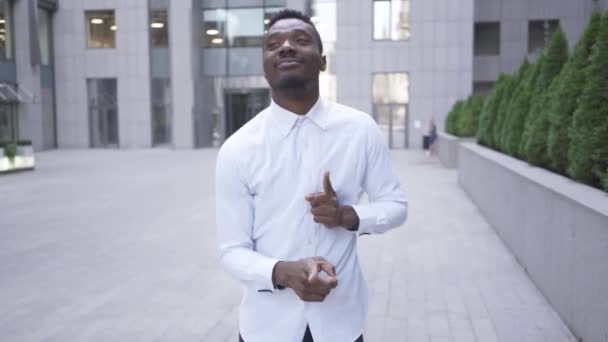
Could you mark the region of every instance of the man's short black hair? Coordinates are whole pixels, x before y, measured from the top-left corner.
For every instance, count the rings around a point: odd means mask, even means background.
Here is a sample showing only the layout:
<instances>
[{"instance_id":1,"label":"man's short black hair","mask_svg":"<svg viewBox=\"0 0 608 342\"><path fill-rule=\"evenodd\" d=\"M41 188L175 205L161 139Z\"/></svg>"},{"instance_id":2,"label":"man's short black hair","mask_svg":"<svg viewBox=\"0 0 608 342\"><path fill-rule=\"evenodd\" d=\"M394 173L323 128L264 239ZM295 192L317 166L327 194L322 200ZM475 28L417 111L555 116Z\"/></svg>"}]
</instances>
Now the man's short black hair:
<instances>
[{"instance_id":1,"label":"man's short black hair","mask_svg":"<svg viewBox=\"0 0 608 342\"><path fill-rule=\"evenodd\" d=\"M301 12L297 10L289 9L283 9L274 15L270 20L268 27L268 31L277 21L284 19L292 19L290 18L298 19L312 26L314 33L316 40L317 38L319 50L321 55L323 54L323 46L321 38L315 26L311 20L310 17Z\"/></svg>"}]
</instances>

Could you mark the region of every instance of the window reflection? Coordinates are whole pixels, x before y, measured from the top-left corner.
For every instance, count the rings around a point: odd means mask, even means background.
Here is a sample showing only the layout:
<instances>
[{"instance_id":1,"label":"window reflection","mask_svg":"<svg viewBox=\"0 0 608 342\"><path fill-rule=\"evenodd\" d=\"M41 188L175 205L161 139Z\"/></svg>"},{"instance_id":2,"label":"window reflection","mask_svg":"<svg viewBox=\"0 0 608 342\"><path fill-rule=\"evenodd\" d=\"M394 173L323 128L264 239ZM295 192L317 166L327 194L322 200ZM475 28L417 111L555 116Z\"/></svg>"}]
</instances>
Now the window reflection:
<instances>
[{"instance_id":1,"label":"window reflection","mask_svg":"<svg viewBox=\"0 0 608 342\"><path fill-rule=\"evenodd\" d=\"M373 97L374 103L402 103L404 104L409 102L408 89L409 86L408 73L378 73L373 75Z\"/></svg>"},{"instance_id":2,"label":"window reflection","mask_svg":"<svg viewBox=\"0 0 608 342\"><path fill-rule=\"evenodd\" d=\"M373 38L376 40L405 40L410 38L410 22L409 20L410 4L409 0L374 0L373 5L374 25Z\"/></svg>"},{"instance_id":3,"label":"window reflection","mask_svg":"<svg viewBox=\"0 0 608 342\"><path fill-rule=\"evenodd\" d=\"M151 43L153 48L159 48L168 47L168 43L169 39L168 34L168 21L167 10L152 10L150 13L150 27Z\"/></svg>"},{"instance_id":4,"label":"window reflection","mask_svg":"<svg viewBox=\"0 0 608 342\"><path fill-rule=\"evenodd\" d=\"M264 21L262 8L248 8L246 9L229 9L228 14L228 38L230 46L235 47L246 47L261 46L263 38Z\"/></svg>"},{"instance_id":5,"label":"window reflection","mask_svg":"<svg viewBox=\"0 0 608 342\"><path fill-rule=\"evenodd\" d=\"M336 29L336 0L315 0L312 5L312 15L311 20L319 33L322 40L324 49L323 53L326 57L327 61L327 69L319 75L319 85L321 97L328 100L336 101L336 76L333 69L333 61L335 53Z\"/></svg>"},{"instance_id":6,"label":"window reflection","mask_svg":"<svg viewBox=\"0 0 608 342\"><path fill-rule=\"evenodd\" d=\"M11 1L7 0L0 0L0 59L12 59L12 20Z\"/></svg>"},{"instance_id":7,"label":"window reflection","mask_svg":"<svg viewBox=\"0 0 608 342\"><path fill-rule=\"evenodd\" d=\"M86 11L86 18L88 34L88 48L115 48L115 33L117 29L115 22L114 11L111 10L107 11Z\"/></svg>"},{"instance_id":8,"label":"window reflection","mask_svg":"<svg viewBox=\"0 0 608 342\"><path fill-rule=\"evenodd\" d=\"M49 36L50 28L50 14L48 11L38 8L38 32L40 44L41 57L41 61L42 65L50 65L50 53L51 55L50 46L50 34Z\"/></svg>"},{"instance_id":9,"label":"window reflection","mask_svg":"<svg viewBox=\"0 0 608 342\"><path fill-rule=\"evenodd\" d=\"M407 73L378 73L373 75L372 96L374 102L373 107L373 115L376 120L381 131L385 142L390 148L408 148L408 113L409 91L409 79Z\"/></svg>"},{"instance_id":10,"label":"window reflection","mask_svg":"<svg viewBox=\"0 0 608 342\"><path fill-rule=\"evenodd\" d=\"M203 46L207 48L240 47L261 47L263 42L263 36L268 27L271 18L284 7L256 7L254 8L208 9L203 11Z\"/></svg>"},{"instance_id":11,"label":"window reflection","mask_svg":"<svg viewBox=\"0 0 608 342\"><path fill-rule=\"evenodd\" d=\"M226 10L222 9L203 10L203 46L208 48L225 47L226 45L226 39L227 19Z\"/></svg>"}]
</instances>

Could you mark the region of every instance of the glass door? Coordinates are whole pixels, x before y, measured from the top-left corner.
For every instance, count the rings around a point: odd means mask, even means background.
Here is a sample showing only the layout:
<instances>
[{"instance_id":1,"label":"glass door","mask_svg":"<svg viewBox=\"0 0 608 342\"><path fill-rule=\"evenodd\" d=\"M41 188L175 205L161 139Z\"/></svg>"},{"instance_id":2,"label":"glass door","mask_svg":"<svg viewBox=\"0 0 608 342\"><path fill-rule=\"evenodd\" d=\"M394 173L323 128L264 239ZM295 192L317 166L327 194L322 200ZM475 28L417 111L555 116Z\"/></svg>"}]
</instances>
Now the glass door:
<instances>
[{"instance_id":1,"label":"glass door","mask_svg":"<svg viewBox=\"0 0 608 342\"><path fill-rule=\"evenodd\" d=\"M383 139L387 146L392 149L399 149L408 148L408 127L407 104L376 104L374 107L374 117L382 133Z\"/></svg>"},{"instance_id":2,"label":"glass door","mask_svg":"<svg viewBox=\"0 0 608 342\"><path fill-rule=\"evenodd\" d=\"M90 118L90 128L91 146L95 148L117 148L119 144L118 123L118 113L116 91L117 85L116 79L89 79L87 83L88 91Z\"/></svg>"},{"instance_id":3,"label":"glass door","mask_svg":"<svg viewBox=\"0 0 608 342\"><path fill-rule=\"evenodd\" d=\"M226 125L226 138L233 134L235 132L252 118L268 106L270 102L270 93L268 89L247 89L241 91L229 90L225 90Z\"/></svg>"}]
</instances>

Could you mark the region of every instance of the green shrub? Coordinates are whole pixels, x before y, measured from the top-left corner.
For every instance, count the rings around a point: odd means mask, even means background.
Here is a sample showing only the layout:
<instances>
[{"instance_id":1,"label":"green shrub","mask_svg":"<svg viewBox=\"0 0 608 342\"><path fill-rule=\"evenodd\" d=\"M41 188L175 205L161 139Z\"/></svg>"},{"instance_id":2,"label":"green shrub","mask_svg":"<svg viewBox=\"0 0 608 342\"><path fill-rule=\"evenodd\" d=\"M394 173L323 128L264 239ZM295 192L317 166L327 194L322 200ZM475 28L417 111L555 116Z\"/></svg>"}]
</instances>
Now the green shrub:
<instances>
[{"instance_id":1,"label":"green shrub","mask_svg":"<svg viewBox=\"0 0 608 342\"><path fill-rule=\"evenodd\" d=\"M525 121L528 113L532 94L532 89L540 70L540 65L545 57L541 55L539 61L535 64L531 64L526 72L523 76L519 84L512 97L509 107L510 113L504 124L503 142L503 146L506 152L512 156L520 158L519 147L524 126Z\"/></svg>"},{"instance_id":2,"label":"green shrub","mask_svg":"<svg viewBox=\"0 0 608 342\"><path fill-rule=\"evenodd\" d=\"M479 115L481 111L483 104L483 99L479 96L474 95L469 97L463 105L461 111L459 115L458 126L458 135L462 137L471 137L475 136L477 131L478 125Z\"/></svg>"},{"instance_id":3,"label":"green shrub","mask_svg":"<svg viewBox=\"0 0 608 342\"><path fill-rule=\"evenodd\" d=\"M18 146L30 146L32 145L32 141L30 140L18 140L17 143Z\"/></svg>"},{"instance_id":4,"label":"green shrub","mask_svg":"<svg viewBox=\"0 0 608 342\"><path fill-rule=\"evenodd\" d=\"M448 114L446 118L445 128L447 133L458 136L459 134L459 121L460 113L464 104L463 100L458 100L453 106L451 110Z\"/></svg>"},{"instance_id":5,"label":"green shrub","mask_svg":"<svg viewBox=\"0 0 608 342\"><path fill-rule=\"evenodd\" d=\"M493 136L496 146L496 148L504 152L506 151L507 122L508 122L511 115L516 91L521 85L530 68L530 64L527 58L525 58L518 71L511 79L507 86L502 100L499 106L498 115L494 127Z\"/></svg>"},{"instance_id":6,"label":"green shrub","mask_svg":"<svg viewBox=\"0 0 608 342\"><path fill-rule=\"evenodd\" d=\"M559 74L568 58L568 44L565 35L560 27L552 37L546 49L544 62L540 66L540 72L537 80L535 84L535 94L532 105L527 117L521 144L520 145L520 153L532 164L540 166L547 166L549 163L547 152L548 117L549 113L547 109L551 95L554 93L557 83L553 81Z\"/></svg>"},{"instance_id":7,"label":"green shrub","mask_svg":"<svg viewBox=\"0 0 608 342\"><path fill-rule=\"evenodd\" d=\"M576 46L570 60L568 61L559 77L559 83L556 87L555 91L552 95L548 104L549 122L549 129L547 145L547 152L550 162L551 168L557 172L565 174L568 163L568 149L570 144L570 140L568 132L572 122L572 117L585 84L587 74L583 71L588 64L589 57L598 32L601 19L601 15L599 11L594 11L588 26Z\"/></svg>"},{"instance_id":8,"label":"green shrub","mask_svg":"<svg viewBox=\"0 0 608 342\"><path fill-rule=\"evenodd\" d=\"M4 155L8 158L11 163L13 163L15 156L16 158L18 146L17 143L11 142L10 143L6 143L2 146L4 150Z\"/></svg>"},{"instance_id":9,"label":"green shrub","mask_svg":"<svg viewBox=\"0 0 608 342\"><path fill-rule=\"evenodd\" d=\"M599 187L601 178L605 177L606 167L606 160L608 160L608 122L608 64L608 12L602 18L595 45L593 46L588 68L586 70L587 81L579 100L578 106L574 114L570 135L571 142L569 148L567 173L573 178L584 183Z\"/></svg>"},{"instance_id":10,"label":"green shrub","mask_svg":"<svg viewBox=\"0 0 608 342\"><path fill-rule=\"evenodd\" d=\"M498 79L493 89L488 96L479 117L477 136L477 140L480 144L494 148L496 145L494 140L493 129L496 119L497 114L505 88L511 76L505 74L501 74Z\"/></svg>"}]
</instances>

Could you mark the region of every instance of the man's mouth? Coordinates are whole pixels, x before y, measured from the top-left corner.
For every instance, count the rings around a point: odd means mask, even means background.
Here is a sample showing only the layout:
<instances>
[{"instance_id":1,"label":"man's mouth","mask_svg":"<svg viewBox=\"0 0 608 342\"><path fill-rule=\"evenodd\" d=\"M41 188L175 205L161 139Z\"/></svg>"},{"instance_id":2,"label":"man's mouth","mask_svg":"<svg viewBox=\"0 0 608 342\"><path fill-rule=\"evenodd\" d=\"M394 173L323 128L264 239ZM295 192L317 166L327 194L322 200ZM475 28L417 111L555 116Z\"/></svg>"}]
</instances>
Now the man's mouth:
<instances>
[{"instance_id":1,"label":"man's mouth","mask_svg":"<svg viewBox=\"0 0 608 342\"><path fill-rule=\"evenodd\" d=\"M296 67L302 64L302 62L300 59L292 58L286 58L281 60L277 63L277 67L280 69L287 69L291 68Z\"/></svg>"}]
</instances>

